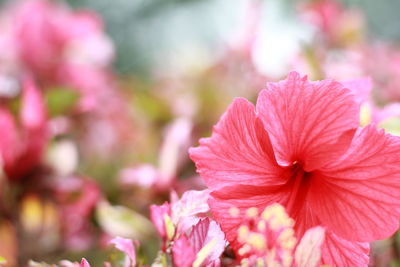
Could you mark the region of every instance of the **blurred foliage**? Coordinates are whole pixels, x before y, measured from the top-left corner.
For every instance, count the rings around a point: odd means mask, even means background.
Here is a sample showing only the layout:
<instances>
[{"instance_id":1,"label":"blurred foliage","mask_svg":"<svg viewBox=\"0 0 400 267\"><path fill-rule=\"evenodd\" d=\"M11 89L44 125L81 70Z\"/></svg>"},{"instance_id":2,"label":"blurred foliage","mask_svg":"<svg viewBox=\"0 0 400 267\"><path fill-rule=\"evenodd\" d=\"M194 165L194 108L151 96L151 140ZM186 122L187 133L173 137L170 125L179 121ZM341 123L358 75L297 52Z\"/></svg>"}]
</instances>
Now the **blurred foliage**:
<instances>
[{"instance_id":1,"label":"blurred foliage","mask_svg":"<svg viewBox=\"0 0 400 267\"><path fill-rule=\"evenodd\" d=\"M400 21L398 16L398 12L400 9L400 1L396 0L385 0L381 1L367 0L341 0L350 6L355 6L361 8L366 15L368 24L368 28L370 32L371 38L377 38L387 40L391 40L400 41Z\"/></svg>"},{"instance_id":2,"label":"blurred foliage","mask_svg":"<svg viewBox=\"0 0 400 267\"><path fill-rule=\"evenodd\" d=\"M58 88L54 88L54 89L47 91L45 97L49 114L51 115L49 116L58 116L64 114L68 114L73 108L76 104L79 98L79 94L77 92L70 89Z\"/></svg>"},{"instance_id":3,"label":"blurred foliage","mask_svg":"<svg viewBox=\"0 0 400 267\"><path fill-rule=\"evenodd\" d=\"M122 73L130 73L145 74L149 78L149 71L157 56L161 54L156 50L165 50L168 54L169 45L168 34L178 38L183 36L176 27L172 27L173 31L169 30L175 19L183 14L185 18L176 26L191 29L184 34L185 38L191 38L190 30L197 35L198 41L202 42L215 43L217 33L211 28L206 27L216 21L211 12L206 12L207 8L216 5L221 4L221 0L134 0L119 0L115 1L103 0L67 0L70 4L76 7L85 7L95 10L101 14L105 20L108 32L116 42L118 54L116 64L117 70ZM400 40L400 22L398 18L398 10L400 10L400 0L384 0L380 1L370 0L342 0L345 4L361 8L366 14L370 37L386 39ZM287 3L300 1L298 0L286 0Z\"/></svg>"},{"instance_id":4,"label":"blurred foliage","mask_svg":"<svg viewBox=\"0 0 400 267\"><path fill-rule=\"evenodd\" d=\"M230 28L229 21L230 13L235 11L236 7L225 3L226 7L223 15L213 12L214 7L224 5L224 1L218 0L117 0L113 1L105 0L65 0L75 8L86 8L98 12L104 19L107 31L116 44L117 58L115 65L118 72L122 74L136 74L145 79L151 79L151 70L155 63L163 60L164 55L174 53L173 46L180 41L185 42L191 39L198 43L202 43L214 50L220 32L218 27ZM400 0L384 0L380 1L370 0L340 0L350 6L356 6L362 9L366 14L370 37L383 39L400 40L400 23L398 19L398 10L400 10ZM292 7L292 2L297 2L302 0L284 0L288 3L288 7ZM0 0L1 4L8 1ZM218 20L225 20L223 24Z\"/></svg>"}]
</instances>

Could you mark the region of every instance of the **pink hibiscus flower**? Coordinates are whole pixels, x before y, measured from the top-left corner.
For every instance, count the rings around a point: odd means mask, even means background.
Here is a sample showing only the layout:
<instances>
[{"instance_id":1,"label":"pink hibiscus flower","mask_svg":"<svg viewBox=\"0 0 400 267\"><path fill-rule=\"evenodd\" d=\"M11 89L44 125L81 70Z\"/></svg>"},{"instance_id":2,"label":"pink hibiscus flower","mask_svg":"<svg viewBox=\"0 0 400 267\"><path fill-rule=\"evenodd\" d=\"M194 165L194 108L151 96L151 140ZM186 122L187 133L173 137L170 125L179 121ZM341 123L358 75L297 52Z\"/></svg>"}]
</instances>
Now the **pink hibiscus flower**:
<instances>
[{"instance_id":1,"label":"pink hibiscus flower","mask_svg":"<svg viewBox=\"0 0 400 267\"><path fill-rule=\"evenodd\" d=\"M287 80L276 83L270 83L259 95L256 107L243 98L236 99L214 128L211 138L201 139L199 147L190 149L190 155L196 164L198 171L212 191L209 204L215 220L219 223L233 249L237 251L240 247L237 241L237 229L241 224L246 210L252 206L261 210L276 201L285 207L290 217L296 221L295 228L298 237L302 236L308 229L320 225L326 228L326 235L322 250L322 263L337 266L367 266L368 262L369 242L388 237L398 228L400 209L400 139L372 126L359 127L359 107L350 91L337 82L328 80L312 82L292 71ZM232 219L228 211L233 207L237 207L241 215Z\"/></svg>"}]
</instances>

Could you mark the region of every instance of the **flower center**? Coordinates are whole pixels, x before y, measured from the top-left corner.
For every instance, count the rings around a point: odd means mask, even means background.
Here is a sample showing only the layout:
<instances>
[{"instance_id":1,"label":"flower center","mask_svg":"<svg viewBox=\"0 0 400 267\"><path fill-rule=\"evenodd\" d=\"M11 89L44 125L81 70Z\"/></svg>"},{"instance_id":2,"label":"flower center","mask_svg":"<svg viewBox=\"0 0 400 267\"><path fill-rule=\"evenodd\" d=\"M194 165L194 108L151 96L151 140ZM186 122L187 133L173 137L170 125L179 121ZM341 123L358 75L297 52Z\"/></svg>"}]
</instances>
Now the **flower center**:
<instances>
[{"instance_id":1,"label":"flower center","mask_svg":"<svg viewBox=\"0 0 400 267\"><path fill-rule=\"evenodd\" d=\"M312 173L304 171L301 163L296 162L289 168L289 174L290 178L286 184L287 187L290 192L290 195L286 207L288 212L293 219L300 210L305 200L307 194Z\"/></svg>"}]
</instances>

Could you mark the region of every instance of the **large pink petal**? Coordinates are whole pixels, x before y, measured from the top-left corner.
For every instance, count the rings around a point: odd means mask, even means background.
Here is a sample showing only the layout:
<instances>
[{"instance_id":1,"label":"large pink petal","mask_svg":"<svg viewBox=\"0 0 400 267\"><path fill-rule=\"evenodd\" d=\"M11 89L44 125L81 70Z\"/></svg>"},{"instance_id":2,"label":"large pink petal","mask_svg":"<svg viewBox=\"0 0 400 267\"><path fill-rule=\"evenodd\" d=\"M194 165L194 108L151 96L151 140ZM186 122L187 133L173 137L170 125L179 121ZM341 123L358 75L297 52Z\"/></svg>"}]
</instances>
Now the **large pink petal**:
<instances>
[{"instance_id":1,"label":"large pink petal","mask_svg":"<svg viewBox=\"0 0 400 267\"><path fill-rule=\"evenodd\" d=\"M367 267L369 260L369 243L351 242L346 240L336 235L331 232L327 231L325 235L325 239L322 248L322 263L334 267Z\"/></svg>"},{"instance_id":2,"label":"large pink petal","mask_svg":"<svg viewBox=\"0 0 400 267\"><path fill-rule=\"evenodd\" d=\"M297 161L301 162L306 171L310 171L318 167L319 163L316 159L327 155L326 147L331 146L339 142L335 149L345 149L347 143L339 140L348 131L358 127L359 119L358 113L359 109L352 94L339 83L327 80L316 82L308 82L306 77L301 77L297 72L291 72L286 80L276 83L268 83L268 88L260 93L257 103L257 109L271 140L279 164L286 166L290 165Z\"/></svg>"},{"instance_id":3,"label":"large pink petal","mask_svg":"<svg viewBox=\"0 0 400 267\"><path fill-rule=\"evenodd\" d=\"M321 222L337 234L349 240L367 242L388 237L398 229L400 212L400 138L387 134L370 126L363 129L359 129L355 136L348 152L340 158L326 166L318 173L313 178L310 194L312 209L318 216Z\"/></svg>"},{"instance_id":4,"label":"large pink petal","mask_svg":"<svg viewBox=\"0 0 400 267\"><path fill-rule=\"evenodd\" d=\"M211 189L215 189L231 185L237 183L262 186L283 183L283 179L279 179L281 170L276 163L268 136L265 131L261 122L256 117L254 106L246 100L242 98L237 98L231 105L214 128L211 138L200 139L200 147L190 149L190 157L196 164L197 170Z\"/></svg>"},{"instance_id":5,"label":"large pink petal","mask_svg":"<svg viewBox=\"0 0 400 267\"><path fill-rule=\"evenodd\" d=\"M321 225L321 223L318 218L316 214L313 210L309 199L305 196L304 198L297 198L296 201L302 203L297 203L298 207L295 208L290 210L288 209L287 205L284 204L289 216L295 220L295 226L296 236L298 237L302 237L308 229L309 229L316 226Z\"/></svg>"}]
</instances>

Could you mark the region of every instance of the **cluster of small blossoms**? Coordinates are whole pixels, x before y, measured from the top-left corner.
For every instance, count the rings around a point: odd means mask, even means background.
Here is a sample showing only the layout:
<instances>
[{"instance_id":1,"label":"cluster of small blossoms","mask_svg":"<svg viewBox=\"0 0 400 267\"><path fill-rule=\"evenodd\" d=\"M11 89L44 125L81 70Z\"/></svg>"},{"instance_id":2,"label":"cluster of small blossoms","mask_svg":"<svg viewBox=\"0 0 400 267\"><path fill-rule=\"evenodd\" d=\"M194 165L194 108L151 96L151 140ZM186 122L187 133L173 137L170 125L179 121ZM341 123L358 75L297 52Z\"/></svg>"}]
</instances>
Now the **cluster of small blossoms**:
<instances>
[{"instance_id":1,"label":"cluster of small blossoms","mask_svg":"<svg viewBox=\"0 0 400 267\"><path fill-rule=\"evenodd\" d=\"M246 218L238 229L237 240L241 247L238 250L239 257L243 257L241 263L246 266L255 264L263 266L273 266L277 265L282 266L290 266L293 260L293 253L296 243L296 239L293 228L294 222L286 213L283 207L277 203L267 207L260 213L258 209L254 207L247 209L246 214ZM230 213L234 216L240 214L236 208L232 208Z\"/></svg>"}]
</instances>

